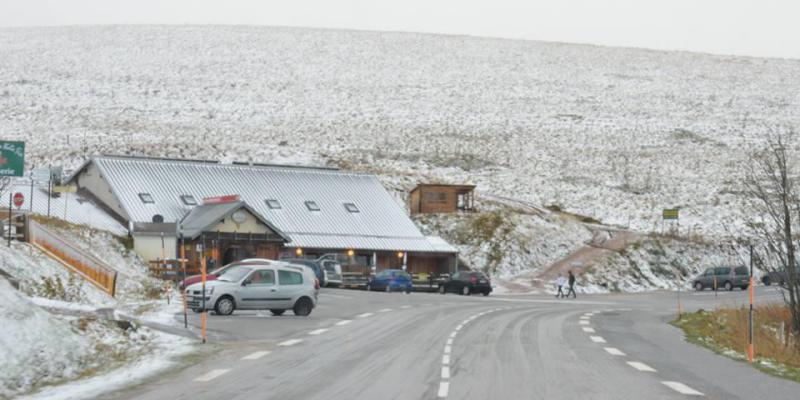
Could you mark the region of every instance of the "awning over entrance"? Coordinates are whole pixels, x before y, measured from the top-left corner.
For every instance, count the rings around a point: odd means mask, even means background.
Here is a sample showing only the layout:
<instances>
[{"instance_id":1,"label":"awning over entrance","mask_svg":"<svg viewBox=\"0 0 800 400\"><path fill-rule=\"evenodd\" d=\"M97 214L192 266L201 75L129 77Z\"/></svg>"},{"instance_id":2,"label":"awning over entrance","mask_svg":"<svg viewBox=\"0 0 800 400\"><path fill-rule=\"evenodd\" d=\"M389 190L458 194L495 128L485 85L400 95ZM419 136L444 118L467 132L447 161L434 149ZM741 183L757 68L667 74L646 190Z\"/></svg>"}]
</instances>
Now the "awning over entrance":
<instances>
[{"instance_id":1,"label":"awning over entrance","mask_svg":"<svg viewBox=\"0 0 800 400\"><path fill-rule=\"evenodd\" d=\"M178 233L183 235L184 238L191 240L196 238L204 232L213 231L220 232L220 226L225 225L227 220L236 227L243 226L248 223L248 217L254 218L275 234L276 238L288 243L291 239L283 233L258 213L242 201L232 201L228 202L205 204L194 207L178 224ZM239 233L248 234L248 228L243 227L235 230ZM231 231L229 229L224 229L225 234Z\"/></svg>"}]
</instances>

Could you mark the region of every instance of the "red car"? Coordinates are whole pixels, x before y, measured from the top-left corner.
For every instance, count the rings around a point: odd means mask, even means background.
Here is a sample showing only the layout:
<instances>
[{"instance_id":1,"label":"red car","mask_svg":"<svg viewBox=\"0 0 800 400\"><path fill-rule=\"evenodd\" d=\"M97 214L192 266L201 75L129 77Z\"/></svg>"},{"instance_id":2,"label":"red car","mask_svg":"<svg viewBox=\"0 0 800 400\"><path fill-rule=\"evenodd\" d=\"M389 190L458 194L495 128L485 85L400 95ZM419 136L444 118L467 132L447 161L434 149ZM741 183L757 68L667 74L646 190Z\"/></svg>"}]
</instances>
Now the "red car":
<instances>
[{"instance_id":1,"label":"red car","mask_svg":"<svg viewBox=\"0 0 800 400\"><path fill-rule=\"evenodd\" d=\"M232 263L216 269L206 274L206 281L211 281L215 280L227 269L231 267L236 265L240 265L242 263ZM203 277L199 274L190 276L189 276L180 283L180 289L182 290L190 285L201 282Z\"/></svg>"}]
</instances>

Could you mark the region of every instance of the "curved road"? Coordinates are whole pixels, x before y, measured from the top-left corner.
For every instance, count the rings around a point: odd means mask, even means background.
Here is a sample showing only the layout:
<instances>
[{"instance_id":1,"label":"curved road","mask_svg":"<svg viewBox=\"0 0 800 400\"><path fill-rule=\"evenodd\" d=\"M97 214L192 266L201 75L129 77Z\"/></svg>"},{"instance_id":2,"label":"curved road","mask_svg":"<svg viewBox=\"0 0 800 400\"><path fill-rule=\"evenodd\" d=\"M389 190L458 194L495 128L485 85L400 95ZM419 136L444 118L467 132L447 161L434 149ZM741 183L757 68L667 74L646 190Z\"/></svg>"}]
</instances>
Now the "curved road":
<instances>
[{"instance_id":1,"label":"curved road","mask_svg":"<svg viewBox=\"0 0 800 400\"><path fill-rule=\"evenodd\" d=\"M557 300L547 296L496 296L484 297L414 293L410 295L324 289L319 306L308 319L290 316L272 317L266 313L240 312L228 317L209 316L213 355L186 368L103 398L156 399L436 399L440 398L461 399L678 399L697 396L714 399L796 399L800 384L771 377L747 366L683 341L681 332L665 323L675 317L675 293L582 296L577 300ZM720 304L736 305L746 301L746 292L682 294L686 309L712 308ZM759 288L759 298L775 298L775 289Z\"/></svg>"}]
</instances>

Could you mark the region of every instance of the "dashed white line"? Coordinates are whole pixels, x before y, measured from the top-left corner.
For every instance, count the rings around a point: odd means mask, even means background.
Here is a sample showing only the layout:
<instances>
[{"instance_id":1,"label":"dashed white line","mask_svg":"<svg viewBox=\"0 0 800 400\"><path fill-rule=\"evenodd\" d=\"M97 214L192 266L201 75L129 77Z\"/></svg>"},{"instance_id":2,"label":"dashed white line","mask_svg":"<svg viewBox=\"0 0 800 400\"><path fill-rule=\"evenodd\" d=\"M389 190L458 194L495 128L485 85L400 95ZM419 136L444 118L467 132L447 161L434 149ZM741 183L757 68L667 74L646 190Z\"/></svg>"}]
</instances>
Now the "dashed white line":
<instances>
[{"instance_id":1,"label":"dashed white line","mask_svg":"<svg viewBox=\"0 0 800 400\"><path fill-rule=\"evenodd\" d=\"M373 315L373 313L369 312L361 314L360 314L355 317L359 318L366 318Z\"/></svg>"},{"instance_id":2,"label":"dashed white line","mask_svg":"<svg viewBox=\"0 0 800 400\"><path fill-rule=\"evenodd\" d=\"M626 354L618 349L617 348L605 347L604 350L610 354L612 355L619 356L625 356Z\"/></svg>"},{"instance_id":3,"label":"dashed white line","mask_svg":"<svg viewBox=\"0 0 800 400\"><path fill-rule=\"evenodd\" d=\"M449 337L450 338L455 338L457 336L457 332L455 331L451 333Z\"/></svg>"},{"instance_id":4,"label":"dashed white line","mask_svg":"<svg viewBox=\"0 0 800 400\"><path fill-rule=\"evenodd\" d=\"M441 371L441 379L449 379L450 377L450 370L449 366L442 366Z\"/></svg>"},{"instance_id":5,"label":"dashed white line","mask_svg":"<svg viewBox=\"0 0 800 400\"><path fill-rule=\"evenodd\" d=\"M606 340L603 338L599 336L590 336L590 338L593 342L598 343L606 343Z\"/></svg>"},{"instance_id":6,"label":"dashed white line","mask_svg":"<svg viewBox=\"0 0 800 400\"><path fill-rule=\"evenodd\" d=\"M300 343L304 341L301 339L292 339L276 344L279 346L287 347L288 346L292 346Z\"/></svg>"},{"instance_id":7,"label":"dashed white line","mask_svg":"<svg viewBox=\"0 0 800 400\"><path fill-rule=\"evenodd\" d=\"M452 345L453 341L453 338L448 338L446 344L448 345Z\"/></svg>"},{"instance_id":8,"label":"dashed white line","mask_svg":"<svg viewBox=\"0 0 800 400\"><path fill-rule=\"evenodd\" d=\"M241 360L256 360L265 356L271 353L270 351L257 351L241 358Z\"/></svg>"},{"instance_id":9,"label":"dashed white line","mask_svg":"<svg viewBox=\"0 0 800 400\"><path fill-rule=\"evenodd\" d=\"M452 349L451 345L446 345L444 348L444 354L450 354L452 350Z\"/></svg>"},{"instance_id":10,"label":"dashed white line","mask_svg":"<svg viewBox=\"0 0 800 400\"><path fill-rule=\"evenodd\" d=\"M319 335L328 331L330 329L326 328L322 328L320 329L314 330L309 332L308 334L311 335Z\"/></svg>"},{"instance_id":11,"label":"dashed white line","mask_svg":"<svg viewBox=\"0 0 800 400\"><path fill-rule=\"evenodd\" d=\"M657 372L656 370L649 366L643 363L634 361L628 361L627 364L636 369L640 371L647 372Z\"/></svg>"},{"instance_id":12,"label":"dashed white line","mask_svg":"<svg viewBox=\"0 0 800 400\"><path fill-rule=\"evenodd\" d=\"M194 379L195 382L207 382L227 373L231 370L229 369L216 369L209 372Z\"/></svg>"},{"instance_id":13,"label":"dashed white line","mask_svg":"<svg viewBox=\"0 0 800 400\"><path fill-rule=\"evenodd\" d=\"M449 390L449 382L442 381L440 384L438 392L438 397L442 398L446 398L448 394Z\"/></svg>"},{"instance_id":14,"label":"dashed white line","mask_svg":"<svg viewBox=\"0 0 800 400\"><path fill-rule=\"evenodd\" d=\"M334 324L337 326L343 326L348 324L352 322L352 320L343 320L336 323Z\"/></svg>"},{"instance_id":15,"label":"dashed white line","mask_svg":"<svg viewBox=\"0 0 800 400\"><path fill-rule=\"evenodd\" d=\"M591 317L587 316L582 316L581 315L580 320L587 320Z\"/></svg>"},{"instance_id":16,"label":"dashed white line","mask_svg":"<svg viewBox=\"0 0 800 400\"><path fill-rule=\"evenodd\" d=\"M394 310L390 308L385 308L378 311L381 313L390 312Z\"/></svg>"},{"instance_id":17,"label":"dashed white line","mask_svg":"<svg viewBox=\"0 0 800 400\"><path fill-rule=\"evenodd\" d=\"M404 305L399 308L403 309L407 309L412 307L409 305Z\"/></svg>"},{"instance_id":18,"label":"dashed white line","mask_svg":"<svg viewBox=\"0 0 800 400\"><path fill-rule=\"evenodd\" d=\"M594 333L596 332L594 328L588 327L582 327L582 330L585 332L590 333Z\"/></svg>"},{"instance_id":19,"label":"dashed white line","mask_svg":"<svg viewBox=\"0 0 800 400\"><path fill-rule=\"evenodd\" d=\"M446 354L444 356L443 354L442 363L444 365L449 365L450 363L450 355Z\"/></svg>"},{"instance_id":20,"label":"dashed white line","mask_svg":"<svg viewBox=\"0 0 800 400\"><path fill-rule=\"evenodd\" d=\"M579 324L584 325L588 325L591 323L587 320L581 320L580 319Z\"/></svg>"},{"instance_id":21,"label":"dashed white line","mask_svg":"<svg viewBox=\"0 0 800 400\"><path fill-rule=\"evenodd\" d=\"M662 385L663 384L680 393L685 395L700 396L704 396L704 394L684 384L679 382L669 381L662 381Z\"/></svg>"}]
</instances>

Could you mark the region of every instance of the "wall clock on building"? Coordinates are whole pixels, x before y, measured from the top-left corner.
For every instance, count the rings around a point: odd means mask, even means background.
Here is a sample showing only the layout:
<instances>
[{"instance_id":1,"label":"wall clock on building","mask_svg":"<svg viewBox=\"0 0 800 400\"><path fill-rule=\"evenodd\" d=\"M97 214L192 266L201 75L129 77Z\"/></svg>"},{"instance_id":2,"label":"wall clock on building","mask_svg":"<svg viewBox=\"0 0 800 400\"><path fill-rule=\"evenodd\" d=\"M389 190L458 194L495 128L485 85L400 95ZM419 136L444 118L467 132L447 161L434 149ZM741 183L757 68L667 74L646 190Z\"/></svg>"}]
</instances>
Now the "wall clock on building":
<instances>
[{"instance_id":1,"label":"wall clock on building","mask_svg":"<svg viewBox=\"0 0 800 400\"><path fill-rule=\"evenodd\" d=\"M238 224L241 224L245 222L247 218L246 213L240 210L233 213L231 217L234 222Z\"/></svg>"}]
</instances>

